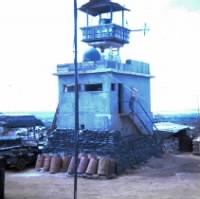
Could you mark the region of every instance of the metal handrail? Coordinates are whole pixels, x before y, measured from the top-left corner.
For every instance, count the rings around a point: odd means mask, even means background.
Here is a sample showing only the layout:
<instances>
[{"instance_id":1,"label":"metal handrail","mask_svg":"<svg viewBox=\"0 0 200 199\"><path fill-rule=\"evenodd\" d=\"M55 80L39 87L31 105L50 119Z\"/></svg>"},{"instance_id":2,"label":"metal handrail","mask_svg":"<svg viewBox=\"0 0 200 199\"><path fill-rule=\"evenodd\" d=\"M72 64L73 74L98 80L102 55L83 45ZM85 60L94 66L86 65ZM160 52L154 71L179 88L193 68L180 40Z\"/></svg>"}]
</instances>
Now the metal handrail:
<instances>
[{"instance_id":1,"label":"metal handrail","mask_svg":"<svg viewBox=\"0 0 200 199\"><path fill-rule=\"evenodd\" d=\"M142 125L146 130L149 134L153 134L152 133L147 126L146 124L145 126L145 124L139 115L135 113L135 115Z\"/></svg>"},{"instance_id":2,"label":"metal handrail","mask_svg":"<svg viewBox=\"0 0 200 199\"><path fill-rule=\"evenodd\" d=\"M147 117L148 118L155 129L158 130L156 126L153 121L149 115L149 113L145 110L144 106L140 103L141 102L137 100L136 102L137 102L139 106L140 106Z\"/></svg>"}]
</instances>

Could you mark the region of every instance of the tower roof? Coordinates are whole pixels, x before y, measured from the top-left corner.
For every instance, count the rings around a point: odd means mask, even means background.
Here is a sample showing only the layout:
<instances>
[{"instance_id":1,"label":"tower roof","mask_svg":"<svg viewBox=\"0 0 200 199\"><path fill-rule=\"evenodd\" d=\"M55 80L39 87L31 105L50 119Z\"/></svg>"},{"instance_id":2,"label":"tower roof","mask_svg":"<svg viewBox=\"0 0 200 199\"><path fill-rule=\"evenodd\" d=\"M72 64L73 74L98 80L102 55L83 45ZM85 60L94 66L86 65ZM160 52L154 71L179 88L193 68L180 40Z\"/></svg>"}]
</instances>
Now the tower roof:
<instances>
[{"instance_id":1,"label":"tower roof","mask_svg":"<svg viewBox=\"0 0 200 199\"><path fill-rule=\"evenodd\" d=\"M96 16L103 13L107 13L112 11L112 12L125 10L129 11L130 10L126 8L117 3L112 2L109 0L90 0L89 2L81 6L79 9L80 10L93 16Z\"/></svg>"}]
</instances>

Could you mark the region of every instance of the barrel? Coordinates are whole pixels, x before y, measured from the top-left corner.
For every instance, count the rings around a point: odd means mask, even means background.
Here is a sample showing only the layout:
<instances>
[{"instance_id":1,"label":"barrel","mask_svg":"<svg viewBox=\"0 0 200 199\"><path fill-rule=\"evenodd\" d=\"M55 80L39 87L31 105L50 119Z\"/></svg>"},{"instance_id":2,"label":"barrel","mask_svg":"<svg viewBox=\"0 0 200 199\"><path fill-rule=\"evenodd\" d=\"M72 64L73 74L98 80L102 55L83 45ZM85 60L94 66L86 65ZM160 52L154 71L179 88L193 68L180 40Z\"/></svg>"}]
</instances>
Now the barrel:
<instances>
[{"instance_id":1,"label":"barrel","mask_svg":"<svg viewBox=\"0 0 200 199\"><path fill-rule=\"evenodd\" d=\"M89 162L89 160L87 156L81 156L79 166L78 164L77 172L78 174L82 174L85 173L86 170Z\"/></svg>"},{"instance_id":2,"label":"barrel","mask_svg":"<svg viewBox=\"0 0 200 199\"><path fill-rule=\"evenodd\" d=\"M101 157L99 160L97 174L100 176L108 176L109 174L110 161L111 160L105 157Z\"/></svg>"},{"instance_id":3,"label":"barrel","mask_svg":"<svg viewBox=\"0 0 200 199\"><path fill-rule=\"evenodd\" d=\"M60 171L61 165L61 157L57 155L53 155L55 156L52 156L50 166L50 170L49 168L50 173L56 173Z\"/></svg>"},{"instance_id":4,"label":"barrel","mask_svg":"<svg viewBox=\"0 0 200 199\"><path fill-rule=\"evenodd\" d=\"M36 163L35 168L38 172L41 168L43 168L44 160L45 156L42 154L38 154Z\"/></svg>"},{"instance_id":5,"label":"barrel","mask_svg":"<svg viewBox=\"0 0 200 199\"><path fill-rule=\"evenodd\" d=\"M45 171L49 171L50 166L51 162L51 156L47 154L46 153L44 160L43 170Z\"/></svg>"},{"instance_id":6,"label":"barrel","mask_svg":"<svg viewBox=\"0 0 200 199\"><path fill-rule=\"evenodd\" d=\"M1 155L0 158L0 199L4 199L4 195L5 183L5 160Z\"/></svg>"},{"instance_id":7,"label":"barrel","mask_svg":"<svg viewBox=\"0 0 200 199\"><path fill-rule=\"evenodd\" d=\"M72 157L68 155L64 155L62 156L61 157L61 161L62 159L61 166L61 172L66 172L70 163L71 158Z\"/></svg>"},{"instance_id":8,"label":"barrel","mask_svg":"<svg viewBox=\"0 0 200 199\"><path fill-rule=\"evenodd\" d=\"M91 175L93 175L97 173L97 170L98 162L97 158L92 158L88 160L90 161L89 162L86 170L86 174Z\"/></svg>"}]
</instances>

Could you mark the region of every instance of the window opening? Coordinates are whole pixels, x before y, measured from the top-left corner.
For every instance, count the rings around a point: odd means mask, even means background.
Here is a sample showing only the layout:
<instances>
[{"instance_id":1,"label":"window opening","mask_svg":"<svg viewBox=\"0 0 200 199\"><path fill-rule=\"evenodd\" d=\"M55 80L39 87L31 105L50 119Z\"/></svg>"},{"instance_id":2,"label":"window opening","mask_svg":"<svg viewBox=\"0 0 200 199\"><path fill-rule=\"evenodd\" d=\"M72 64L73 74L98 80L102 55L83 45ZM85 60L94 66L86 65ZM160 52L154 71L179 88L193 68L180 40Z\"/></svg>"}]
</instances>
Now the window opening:
<instances>
[{"instance_id":1,"label":"window opening","mask_svg":"<svg viewBox=\"0 0 200 199\"><path fill-rule=\"evenodd\" d=\"M73 85L64 85L64 92L74 92L75 90L75 86ZM78 88L80 92L80 84L78 87Z\"/></svg>"},{"instance_id":2,"label":"window opening","mask_svg":"<svg viewBox=\"0 0 200 199\"><path fill-rule=\"evenodd\" d=\"M85 87L85 91L102 91L103 86L101 85L103 84L86 84Z\"/></svg>"},{"instance_id":3,"label":"window opening","mask_svg":"<svg viewBox=\"0 0 200 199\"><path fill-rule=\"evenodd\" d=\"M111 85L111 91L115 91L116 90L116 86L113 82Z\"/></svg>"}]
</instances>

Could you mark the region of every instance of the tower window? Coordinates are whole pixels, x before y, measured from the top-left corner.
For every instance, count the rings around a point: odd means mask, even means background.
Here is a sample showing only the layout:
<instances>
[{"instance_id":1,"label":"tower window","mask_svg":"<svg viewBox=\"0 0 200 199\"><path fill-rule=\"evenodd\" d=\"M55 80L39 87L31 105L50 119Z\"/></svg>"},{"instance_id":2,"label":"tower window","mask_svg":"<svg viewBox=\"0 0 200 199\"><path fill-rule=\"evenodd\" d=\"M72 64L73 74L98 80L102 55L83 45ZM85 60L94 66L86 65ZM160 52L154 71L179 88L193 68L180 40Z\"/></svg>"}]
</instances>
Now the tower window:
<instances>
[{"instance_id":1,"label":"tower window","mask_svg":"<svg viewBox=\"0 0 200 199\"><path fill-rule=\"evenodd\" d=\"M85 87L85 91L102 91L103 86L101 85L103 84L86 84Z\"/></svg>"},{"instance_id":2,"label":"tower window","mask_svg":"<svg viewBox=\"0 0 200 199\"><path fill-rule=\"evenodd\" d=\"M75 90L75 86L73 84L72 86L68 86L67 89L68 92L74 92Z\"/></svg>"},{"instance_id":3,"label":"tower window","mask_svg":"<svg viewBox=\"0 0 200 199\"><path fill-rule=\"evenodd\" d=\"M116 90L116 86L113 82L111 85L111 91L115 91Z\"/></svg>"},{"instance_id":4,"label":"tower window","mask_svg":"<svg viewBox=\"0 0 200 199\"><path fill-rule=\"evenodd\" d=\"M68 88L67 85L63 85L63 92L65 92L63 93L68 92Z\"/></svg>"},{"instance_id":5,"label":"tower window","mask_svg":"<svg viewBox=\"0 0 200 199\"><path fill-rule=\"evenodd\" d=\"M73 85L64 85L64 90L63 88L64 92L74 92L75 90L75 86ZM78 88L79 88L79 92L80 90L80 84Z\"/></svg>"}]
</instances>

